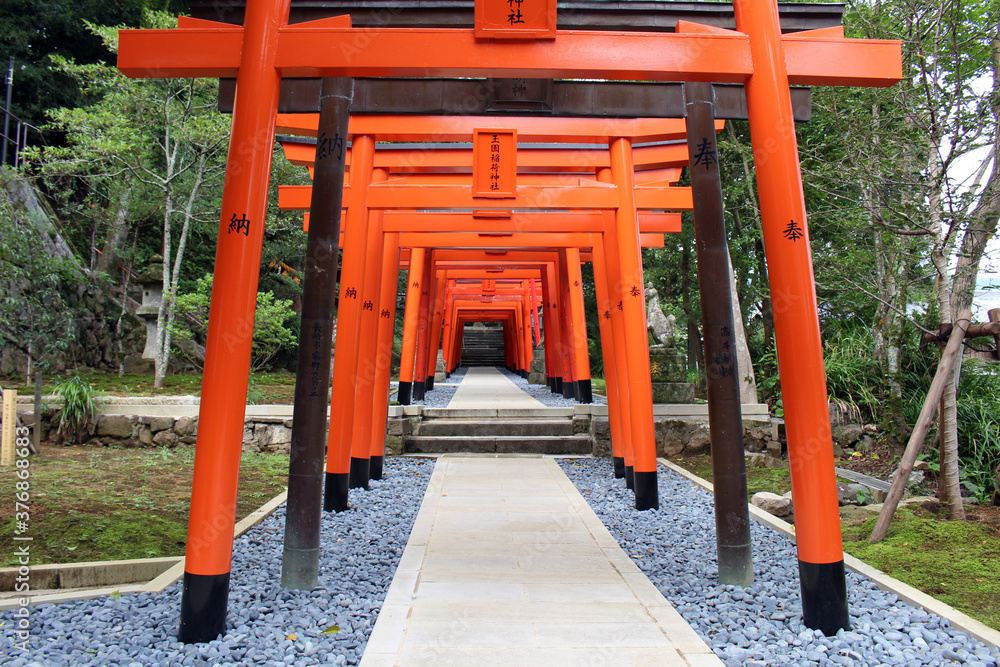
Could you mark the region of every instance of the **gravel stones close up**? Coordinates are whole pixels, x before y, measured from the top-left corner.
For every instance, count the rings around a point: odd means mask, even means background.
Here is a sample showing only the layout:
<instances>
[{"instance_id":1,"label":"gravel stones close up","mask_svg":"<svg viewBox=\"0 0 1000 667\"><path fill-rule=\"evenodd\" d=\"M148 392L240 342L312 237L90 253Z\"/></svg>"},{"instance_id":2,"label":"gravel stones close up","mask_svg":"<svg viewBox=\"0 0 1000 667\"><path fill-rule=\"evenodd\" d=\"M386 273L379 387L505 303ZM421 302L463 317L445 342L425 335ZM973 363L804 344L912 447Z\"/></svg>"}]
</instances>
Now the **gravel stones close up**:
<instances>
[{"instance_id":1,"label":"gravel stones close up","mask_svg":"<svg viewBox=\"0 0 1000 667\"><path fill-rule=\"evenodd\" d=\"M628 555L729 667L761 667L765 665L844 665L854 667L938 666L962 664L972 667L992 667L1000 663L1000 651L951 628L947 620L902 602L894 595L878 589L871 580L848 570L847 578L852 630L829 637L802 624L797 559L793 542L784 535L757 523L751 524L755 583L746 589L718 585L713 496L667 469L659 467L660 509L636 512L631 492L626 489L623 480L614 480L610 461L581 459L559 463Z\"/></svg>"},{"instance_id":2,"label":"gravel stones close up","mask_svg":"<svg viewBox=\"0 0 1000 667\"><path fill-rule=\"evenodd\" d=\"M135 594L38 606L30 610L30 652L22 654L7 649L1 662L10 666L157 665L354 665L359 661L404 548L434 466L434 460L387 457L383 481L371 481L369 491L351 489L349 511L323 514L319 587L311 591L289 591L280 586L285 506L235 541L228 612L228 630L221 638L202 644L183 644L177 641L181 588L178 582L159 594ZM0 613L7 647L13 646L14 611Z\"/></svg>"}]
</instances>

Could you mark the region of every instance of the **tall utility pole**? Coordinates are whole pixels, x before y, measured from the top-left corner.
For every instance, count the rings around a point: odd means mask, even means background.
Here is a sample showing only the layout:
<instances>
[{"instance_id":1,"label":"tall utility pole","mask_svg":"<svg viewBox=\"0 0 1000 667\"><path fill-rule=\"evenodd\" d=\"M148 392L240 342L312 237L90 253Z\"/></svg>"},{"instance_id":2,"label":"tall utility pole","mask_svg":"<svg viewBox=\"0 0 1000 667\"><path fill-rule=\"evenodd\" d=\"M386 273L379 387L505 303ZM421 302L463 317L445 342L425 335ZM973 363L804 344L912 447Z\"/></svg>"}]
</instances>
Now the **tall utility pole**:
<instances>
[{"instance_id":1,"label":"tall utility pole","mask_svg":"<svg viewBox=\"0 0 1000 667\"><path fill-rule=\"evenodd\" d=\"M13 77L13 68L14 60L13 56L9 56L7 76L6 79L6 102L4 110L3 138L2 159L1 165L5 165L7 158L7 151L9 131L9 125Z\"/></svg>"}]
</instances>

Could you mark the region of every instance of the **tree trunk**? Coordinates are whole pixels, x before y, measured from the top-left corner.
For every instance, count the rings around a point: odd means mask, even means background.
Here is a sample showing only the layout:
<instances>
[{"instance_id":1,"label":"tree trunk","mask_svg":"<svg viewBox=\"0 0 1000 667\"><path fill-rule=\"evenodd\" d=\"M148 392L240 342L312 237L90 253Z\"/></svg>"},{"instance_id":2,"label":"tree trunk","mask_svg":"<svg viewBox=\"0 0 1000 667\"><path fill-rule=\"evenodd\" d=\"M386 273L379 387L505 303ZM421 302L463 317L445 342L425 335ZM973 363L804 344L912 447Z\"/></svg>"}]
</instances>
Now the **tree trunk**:
<instances>
[{"instance_id":1,"label":"tree trunk","mask_svg":"<svg viewBox=\"0 0 1000 667\"><path fill-rule=\"evenodd\" d=\"M758 398L752 360L747 342L743 318L737 293L735 273L730 256L729 260L730 290L732 305L737 361L737 367L740 373L739 383L741 404L757 404Z\"/></svg>"}]
</instances>

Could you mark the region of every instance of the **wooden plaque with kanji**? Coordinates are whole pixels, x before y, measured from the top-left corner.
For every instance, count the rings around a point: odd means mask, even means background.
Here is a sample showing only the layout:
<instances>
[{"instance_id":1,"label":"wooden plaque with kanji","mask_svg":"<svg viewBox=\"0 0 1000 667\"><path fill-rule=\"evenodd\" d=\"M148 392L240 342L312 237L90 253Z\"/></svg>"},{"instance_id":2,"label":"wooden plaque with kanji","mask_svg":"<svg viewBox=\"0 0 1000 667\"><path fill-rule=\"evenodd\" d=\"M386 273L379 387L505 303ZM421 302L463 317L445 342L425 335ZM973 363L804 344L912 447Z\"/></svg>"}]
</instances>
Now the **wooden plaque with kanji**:
<instances>
[{"instance_id":1,"label":"wooden plaque with kanji","mask_svg":"<svg viewBox=\"0 0 1000 667\"><path fill-rule=\"evenodd\" d=\"M517 145L516 130L508 129L499 130L477 129L473 131L473 197L511 198L516 196L516 151Z\"/></svg>"},{"instance_id":2,"label":"wooden plaque with kanji","mask_svg":"<svg viewBox=\"0 0 1000 667\"><path fill-rule=\"evenodd\" d=\"M475 37L486 39L554 39L556 35L556 21L557 9L556 0L475 0Z\"/></svg>"}]
</instances>

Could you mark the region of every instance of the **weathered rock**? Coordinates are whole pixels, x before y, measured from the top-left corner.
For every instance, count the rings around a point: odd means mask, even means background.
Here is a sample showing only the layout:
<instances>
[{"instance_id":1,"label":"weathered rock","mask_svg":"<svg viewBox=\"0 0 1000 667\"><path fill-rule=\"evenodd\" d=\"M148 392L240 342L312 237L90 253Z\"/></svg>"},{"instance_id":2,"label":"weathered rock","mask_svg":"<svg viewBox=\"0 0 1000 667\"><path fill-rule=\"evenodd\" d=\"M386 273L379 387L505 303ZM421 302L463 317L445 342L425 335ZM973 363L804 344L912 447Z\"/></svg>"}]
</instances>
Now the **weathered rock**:
<instances>
[{"instance_id":1,"label":"weathered rock","mask_svg":"<svg viewBox=\"0 0 1000 667\"><path fill-rule=\"evenodd\" d=\"M173 429L175 420L171 417L151 417L149 423L150 432L156 433L161 431Z\"/></svg>"},{"instance_id":2,"label":"weathered rock","mask_svg":"<svg viewBox=\"0 0 1000 667\"><path fill-rule=\"evenodd\" d=\"M659 455L671 457L682 453L692 455L704 452L711 445L708 422L703 421L668 419L655 421L655 433Z\"/></svg>"},{"instance_id":3,"label":"weathered rock","mask_svg":"<svg viewBox=\"0 0 1000 667\"><path fill-rule=\"evenodd\" d=\"M403 452L403 438L399 435L387 435L385 439L385 455L401 455Z\"/></svg>"},{"instance_id":4,"label":"weathered rock","mask_svg":"<svg viewBox=\"0 0 1000 667\"><path fill-rule=\"evenodd\" d=\"M137 438L140 445L145 446L151 446L153 443L153 439L151 430L149 426L145 424L139 424L137 432Z\"/></svg>"},{"instance_id":5,"label":"weathered rock","mask_svg":"<svg viewBox=\"0 0 1000 667\"><path fill-rule=\"evenodd\" d=\"M687 404L694 403L695 399L695 390L693 384L684 382L662 382L654 381L652 384L652 391L653 403L666 404Z\"/></svg>"},{"instance_id":6,"label":"weathered rock","mask_svg":"<svg viewBox=\"0 0 1000 667\"><path fill-rule=\"evenodd\" d=\"M925 476L923 471L919 470L913 470L910 474L906 485L906 489L910 489L921 484L925 481ZM895 479L898 473L898 469L890 475L888 482L892 483Z\"/></svg>"},{"instance_id":7,"label":"weathered rock","mask_svg":"<svg viewBox=\"0 0 1000 667\"><path fill-rule=\"evenodd\" d=\"M858 505L859 501L858 492L849 485L838 481L837 484L837 488L838 502L840 506L849 505Z\"/></svg>"},{"instance_id":8,"label":"weathered rock","mask_svg":"<svg viewBox=\"0 0 1000 667\"><path fill-rule=\"evenodd\" d=\"M781 458L783 454L783 446L780 442L774 441L768 441L766 447L767 453L775 458Z\"/></svg>"},{"instance_id":9,"label":"weathered rock","mask_svg":"<svg viewBox=\"0 0 1000 667\"><path fill-rule=\"evenodd\" d=\"M855 443L854 448L857 452L866 453L870 451L874 445L875 441L874 437L871 435L866 433Z\"/></svg>"},{"instance_id":10,"label":"weathered rock","mask_svg":"<svg viewBox=\"0 0 1000 667\"><path fill-rule=\"evenodd\" d=\"M791 513L792 505L791 499L769 492L758 492L753 495L750 502L755 506L775 516L783 517L787 516Z\"/></svg>"},{"instance_id":11,"label":"weathered rock","mask_svg":"<svg viewBox=\"0 0 1000 667\"><path fill-rule=\"evenodd\" d=\"M403 420L396 418L389 418L387 421L386 431L387 435L396 436L404 435L402 426L405 420Z\"/></svg>"},{"instance_id":12,"label":"weathered rock","mask_svg":"<svg viewBox=\"0 0 1000 667\"><path fill-rule=\"evenodd\" d=\"M104 415L97 420L96 435L123 439L131 437L133 433L131 418L126 415Z\"/></svg>"},{"instance_id":13,"label":"weathered rock","mask_svg":"<svg viewBox=\"0 0 1000 667\"><path fill-rule=\"evenodd\" d=\"M171 447L177 446L179 440L176 434L172 431L163 430L154 434L152 439L154 443L160 446Z\"/></svg>"},{"instance_id":14,"label":"weathered rock","mask_svg":"<svg viewBox=\"0 0 1000 667\"><path fill-rule=\"evenodd\" d=\"M770 469L783 469L788 468L788 463L783 459L770 456L764 456L764 467Z\"/></svg>"},{"instance_id":15,"label":"weathered rock","mask_svg":"<svg viewBox=\"0 0 1000 667\"><path fill-rule=\"evenodd\" d=\"M282 424L266 424L262 425L258 424L254 430L254 437L259 443L261 447L271 447L277 445L289 444L291 441L291 430Z\"/></svg>"},{"instance_id":16,"label":"weathered rock","mask_svg":"<svg viewBox=\"0 0 1000 667\"><path fill-rule=\"evenodd\" d=\"M588 434L590 431L590 417L586 415L575 415L572 420L573 424L573 434L577 435L584 434Z\"/></svg>"},{"instance_id":17,"label":"weathered rock","mask_svg":"<svg viewBox=\"0 0 1000 667\"><path fill-rule=\"evenodd\" d=\"M861 425L853 423L845 423L832 426L832 435L834 443L844 447L848 447L856 443L862 437L863 433Z\"/></svg>"},{"instance_id":18,"label":"weathered rock","mask_svg":"<svg viewBox=\"0 0 1000 667\"><path fill-rule=\"evenodd\" d=\"M768 447L768 443L772 440L771 425L769 421L743 419L743 432L744 447L747 451L756 452L764 451Z\"/></svg>"},{"instance_id":19,"label":"weathered rock","mask_svg":"<svg viewBox=\"0 0 1000 667\"><path fill-rule=\"evenodd\" d=\"M195 417L183 416L176 420L173 427L175 434L182 437L195 435L197 428L197 421Z\"/></svg>"}]
</instances>

